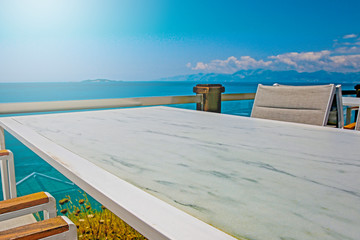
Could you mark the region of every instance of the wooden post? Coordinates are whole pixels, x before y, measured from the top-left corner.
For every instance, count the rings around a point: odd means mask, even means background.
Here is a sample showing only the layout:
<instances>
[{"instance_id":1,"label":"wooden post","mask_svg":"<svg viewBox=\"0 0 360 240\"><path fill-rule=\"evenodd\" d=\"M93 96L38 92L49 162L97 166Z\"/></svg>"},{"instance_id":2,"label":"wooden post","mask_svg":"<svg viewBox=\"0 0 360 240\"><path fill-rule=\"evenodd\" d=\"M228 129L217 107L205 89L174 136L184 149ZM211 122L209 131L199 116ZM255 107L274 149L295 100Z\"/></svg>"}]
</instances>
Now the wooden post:
<instances>
[{"instance_id":1,"label":"wooden post","mask_svg":"<svg viewBox=\"0 0 360 240\"><path fill-rule=\"evenodd\" d=\"M197 110L221 113L221 95L225 90L225 88L220 84L198 84L193 88L193 92L202 97L202 101L199 103L197 103Z\"/></svg>"}]
</instances>

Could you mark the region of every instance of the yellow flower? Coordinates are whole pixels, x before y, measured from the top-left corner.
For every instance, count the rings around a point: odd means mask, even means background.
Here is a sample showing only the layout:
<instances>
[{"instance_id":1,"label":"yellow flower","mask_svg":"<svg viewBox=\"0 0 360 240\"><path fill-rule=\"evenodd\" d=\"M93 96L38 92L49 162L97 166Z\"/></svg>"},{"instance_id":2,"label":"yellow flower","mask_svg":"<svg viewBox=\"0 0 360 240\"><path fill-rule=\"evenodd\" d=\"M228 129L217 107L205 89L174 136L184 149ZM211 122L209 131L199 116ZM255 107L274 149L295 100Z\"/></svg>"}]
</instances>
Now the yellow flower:
<instances>
[{"instance_id":1,"label":"yellow flower","mask_svg":"<svg viewBox=\"0 0 360 240\"><path fill-rule=\"evenodd\" d=\"M67 209L63 209L60 211L62 214L66 214L68 210Z\"/></svg>"},{"instance_id":2,"label":"yellow flower","mask_svg":"<svg viewBox=\"0 0 360 240\"><path fill-rule=\"evenodd\" d=\"M83 199L79 200L80 205L81 204L84 204L85 200Z\"/></svg>"},{"instance_id":3,"label":"yellow flower","mask_svg":"<svg viewBox=\"0 0 360 240\"><path fill-rule=\"evenodd\" d=\"M60 206L61 205L63 205L63 204L68 202L70 200L67 198L65 198L59 201Z\"/></svg>"}]
</instances>

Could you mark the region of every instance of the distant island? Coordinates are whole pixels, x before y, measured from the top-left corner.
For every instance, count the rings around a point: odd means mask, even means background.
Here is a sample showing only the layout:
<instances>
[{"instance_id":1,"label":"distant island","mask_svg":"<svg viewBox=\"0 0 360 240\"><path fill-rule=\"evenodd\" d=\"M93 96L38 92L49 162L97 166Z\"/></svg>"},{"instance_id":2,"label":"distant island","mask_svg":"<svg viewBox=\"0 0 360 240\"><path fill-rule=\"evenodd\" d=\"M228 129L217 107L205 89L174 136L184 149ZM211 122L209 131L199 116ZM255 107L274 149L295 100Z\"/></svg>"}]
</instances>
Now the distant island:
<instances>
[{"instance_id":1,"label":"distant island","mask_svg":"<svg viewBox=\"0 0 360 240\"><path fill-rule=\"evenodd\" d=\"M108 82L122 82L121 80L117 80L101 79L87 79L89 80L84 80L80 82L89 83L93 83Z\"/></svg>"},{"instance_id":2,"label":"distant island","mask_svg":"<svg viewBox=\"0 0 360 240\"><path fill-rule=\"evenodd\" d=\"M311 72L298 72L293 70L287 71L276 71L260 69L255 69L251 70L241 70L232 74L210 73L201 73L186 75L181 75L156 79L150 81L165 82L184 82L207 83L226 83L230 82L247 83L256 83L271 84L275 83L288 84L290 83L295 84L325 84L330 83L341 84L345 83L354 84L360 84L360 72L350 72L346 73L321 71ZM80 81L86 83L98 83L121 82L125 82L122 80L94 79Z\"/></svg>"},{"instance_id":3,"label":"distant island","mask_svg":"<svg viewBox=\"0 0 360 240\"><path fill-rule=\"evenodd\" d=\"M312 84L341 83L349 83L360 84L360 72L351 72L347 73L333 72L322 71L310 72L298 72L293 70L289 71L276 71L260 69L253 70L241 70L231 74L209 73L202 73L187 75L183 75L157 79L152 81L187 81L203 83L216 83L231 82L254 83L262 83L266 84L271 83L284 83L282 84L293 83L305 84L307 83Z\"/></svg>"}]
</instances>

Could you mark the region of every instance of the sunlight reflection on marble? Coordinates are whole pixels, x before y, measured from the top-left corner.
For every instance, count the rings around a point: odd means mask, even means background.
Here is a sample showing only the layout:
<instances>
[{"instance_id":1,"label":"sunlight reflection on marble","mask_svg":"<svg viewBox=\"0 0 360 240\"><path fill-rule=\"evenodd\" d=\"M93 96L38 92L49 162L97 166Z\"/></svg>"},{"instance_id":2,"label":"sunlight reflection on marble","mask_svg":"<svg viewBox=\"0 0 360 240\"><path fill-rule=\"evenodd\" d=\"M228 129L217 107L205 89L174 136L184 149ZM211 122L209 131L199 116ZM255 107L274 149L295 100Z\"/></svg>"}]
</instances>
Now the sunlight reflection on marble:
<instances>
[{"instance_id":1,"label":"sunlight reflection on marble","mask_svg":"<svg viewBox=\"0 0 360 240\"><path fill-rule=\"evenodd\" d=\"M359 132L247 118L242 117L161 107L97 111L51 115L16 117L17 121L33 129L40 134L125 180L169 203L214 226L235 236L253 239L360 239L360 158L359 154L360 138ZM122 191L115 186L113 191Z\"/></svg>"}]
</instances>

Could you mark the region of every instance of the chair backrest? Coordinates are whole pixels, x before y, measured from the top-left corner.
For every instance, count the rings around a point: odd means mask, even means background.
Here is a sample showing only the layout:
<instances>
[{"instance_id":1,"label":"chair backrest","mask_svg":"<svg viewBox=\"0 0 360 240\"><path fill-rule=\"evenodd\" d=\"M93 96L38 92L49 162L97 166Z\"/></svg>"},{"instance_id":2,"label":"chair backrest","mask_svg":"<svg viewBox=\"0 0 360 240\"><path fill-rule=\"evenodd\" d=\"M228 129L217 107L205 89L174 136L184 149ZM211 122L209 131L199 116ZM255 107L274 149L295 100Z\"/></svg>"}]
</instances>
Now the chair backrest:
<instances>
[{"instance_id":1,"label":"chair backrest","mask_svg":"<svg viewBox=\"0 0 360 240\"><path fill-rule=\"evenodd\" d=\"M330 109L333 99L335 91L335 87L333 84L312 86L288 86L284 85L266 86L259 83L253 106L251 117L268 119L300 123L323 126L327 124Z\"/></svg>"}]
</instances>

